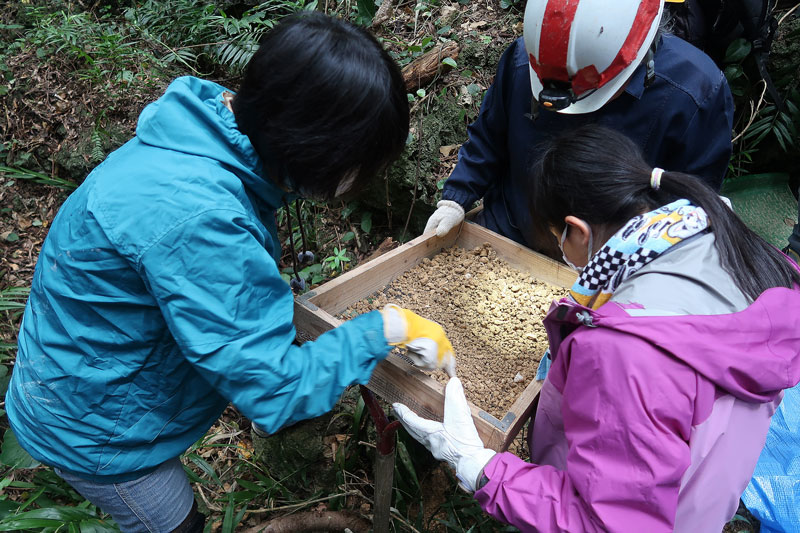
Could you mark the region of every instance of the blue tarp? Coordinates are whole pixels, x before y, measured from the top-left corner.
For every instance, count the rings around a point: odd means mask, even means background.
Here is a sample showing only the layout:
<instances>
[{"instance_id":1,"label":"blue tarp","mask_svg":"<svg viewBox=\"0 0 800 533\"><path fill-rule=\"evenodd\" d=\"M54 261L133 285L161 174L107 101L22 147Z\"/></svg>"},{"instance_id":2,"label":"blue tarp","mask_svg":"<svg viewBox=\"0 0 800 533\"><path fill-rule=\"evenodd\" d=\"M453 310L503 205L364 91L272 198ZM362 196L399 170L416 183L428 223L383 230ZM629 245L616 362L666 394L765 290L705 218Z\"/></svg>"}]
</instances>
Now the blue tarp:
<instances>
[{"instance_id":1,"label":"blue tarp","mask_svg":"<svg viewBox=\"0 0 800 533\"><path fill-rule=\"evenodd\" d=\"M782 402L772 419L765 446L761 454L752 479L742 496L743 503L753 515L761 521L761 533L800 533L800 385L786 391Z\"/></svg>"}]
</instances>

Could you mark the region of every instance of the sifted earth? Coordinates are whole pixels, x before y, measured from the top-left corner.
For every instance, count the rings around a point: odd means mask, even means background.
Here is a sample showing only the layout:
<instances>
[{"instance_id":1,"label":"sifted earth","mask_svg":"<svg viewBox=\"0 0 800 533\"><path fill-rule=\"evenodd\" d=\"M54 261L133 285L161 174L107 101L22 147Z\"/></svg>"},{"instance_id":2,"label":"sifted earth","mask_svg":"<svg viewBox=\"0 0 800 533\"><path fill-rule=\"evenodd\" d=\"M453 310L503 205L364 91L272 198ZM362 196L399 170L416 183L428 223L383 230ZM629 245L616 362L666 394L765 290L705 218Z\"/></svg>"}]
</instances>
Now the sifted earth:
<instances>
[{"instance_id":1,"label":"sifted earth","mask_svg":"<svg viewBox=\"0 0 800 533\"><path fill-rule=\"evenodd\" d=\"M442 325L455 348L458 375L462 379L468 399L484 410L501 419L535 375L538 364L548 345L542 320L553 299L563 297L567 290L544 283L514 268L498 257L495 250L487 243L472 250L455 247L448 249L431 259L427 259L395 280L384 290L356 303L344 311L340 318L347 319L391 303L407 308ZM432 377L444 383L448 377L442 372L434 372Z\"/></svg>"}]
</instances>

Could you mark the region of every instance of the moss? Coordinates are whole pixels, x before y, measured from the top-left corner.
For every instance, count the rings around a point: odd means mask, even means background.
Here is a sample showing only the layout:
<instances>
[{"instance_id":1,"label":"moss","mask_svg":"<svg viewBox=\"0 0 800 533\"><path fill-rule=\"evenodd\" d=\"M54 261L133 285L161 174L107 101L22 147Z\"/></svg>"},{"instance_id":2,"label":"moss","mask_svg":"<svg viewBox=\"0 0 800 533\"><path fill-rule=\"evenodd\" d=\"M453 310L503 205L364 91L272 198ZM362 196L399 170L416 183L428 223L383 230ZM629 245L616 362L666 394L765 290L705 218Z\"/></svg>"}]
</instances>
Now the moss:
<instances>
[{"instance_id":1,"label":"moss","mask_svg":"<svg viewBox=\"0 0 800 533\"><path fill-rule=\"evenodd\" d=\"M319 488L334 486L336 477L337 467L330 456L330 446L326 441L326 437L348 433L352 424L353 410L359 395L359 388L350 386L330 412L318 417L298 422L265 438L252 434L253 443L256 460L261 462L272 477L281 481L282 485L291 491L311 494Z\"/></svg>"},{"instance_id":2,"label":"moss","mask_svg":"<svg viewBox=\"0 0 800 533\"><path fill-rule=\"evenodd\" d=\"M81 131L78 139L73 143L66 143L51 155L53 161L63 170L61 177L78 182L82 181L88 173L108 155L130 139L131 135L127 129L120 125L112 125L106 130L98 132L93 128L85 128Z\"/></svg>"},{"instance_id":3,"label":"moss","mask_svg":"<svg viewBox=\"0 0 800 533\"><path fill-rule=\"evenodd\" d=\"M413 201L413 209L405 238L410 238L421 233L440 196L437 181L447 177L448 169L442 169L439 147L462 144L467 138L467 124L477 116L478 104L465 106L459 103L452 90L443 96L438 94L428 96L428 100L421 105L423 114L421 129L418 114L411 117L412 140L402 155L390 168L385 179L379 179L359 200L387 222L387 181L393 219L392 226L395 233L402 232ZM511 41L494 40L488 45L476 38L466 38L460 43L462 47L458 61L459 65L469 65L470 70L483 72L482 79L492 80L501 55ZM463 78L454 83L456 87L470 83L469 79ZM435 85L427 88L428 92L438 90ZM416 183L416 201L413 197Z\"/></svg>"},{"instance_id":4,"label":"moss","mask_svg":"<svg viewBox=\"0 0 800 533\"><path fill-rule=\"evenodd\" d=\"M792 88L796 88L800 82L800 70L797 65L797 59L800 55L800 17L795 16L786 20L780 27L771 49L770 58L770 69L777 87L781 90L786 91Z\"/></svg>"},{"instance_id":5,"label":"moss","mask_svg":"<svg viewBox=\"0 0 800 533\"><path fill-rule=\"evenodd\" d=\"M439 193L436 183L441 164L439 148L442 146L460 144L466 139L466 125L462 116L463 108L450 95L444 96L430 96L430 107L423 116L421 128L418 116L412 117L411 121L412 133L414 137L401 156L388 170L388 196L391 200L391 210L393 214L392 226L396 230L402 231L413 200L415 185L417 190L407 236L416 236L422 231L439 198ZM375 184L358 200L385 218L387 193L387 182L383 179L377 179Z\"/></svg>"}]
</instances>

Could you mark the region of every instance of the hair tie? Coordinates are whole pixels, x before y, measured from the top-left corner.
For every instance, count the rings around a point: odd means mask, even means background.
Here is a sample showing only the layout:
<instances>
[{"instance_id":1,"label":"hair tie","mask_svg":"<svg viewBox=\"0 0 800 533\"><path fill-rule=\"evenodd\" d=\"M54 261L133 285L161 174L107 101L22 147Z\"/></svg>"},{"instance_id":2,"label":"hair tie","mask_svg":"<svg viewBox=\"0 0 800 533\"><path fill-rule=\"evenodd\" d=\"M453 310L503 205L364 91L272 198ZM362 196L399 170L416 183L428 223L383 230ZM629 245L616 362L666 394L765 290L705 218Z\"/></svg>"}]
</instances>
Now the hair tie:
<instances>
[{"instance_id":1,"label":"hair tie","mask_svg":"<svg viewBox=\"0 0 800 533\"><path fill-rule=\"evenodd\" d=\"M652 168L650 179L650 186L655 190L659 190L662 176L664 171L664 169L658 167Z\"/></svg>"}]
</instances>

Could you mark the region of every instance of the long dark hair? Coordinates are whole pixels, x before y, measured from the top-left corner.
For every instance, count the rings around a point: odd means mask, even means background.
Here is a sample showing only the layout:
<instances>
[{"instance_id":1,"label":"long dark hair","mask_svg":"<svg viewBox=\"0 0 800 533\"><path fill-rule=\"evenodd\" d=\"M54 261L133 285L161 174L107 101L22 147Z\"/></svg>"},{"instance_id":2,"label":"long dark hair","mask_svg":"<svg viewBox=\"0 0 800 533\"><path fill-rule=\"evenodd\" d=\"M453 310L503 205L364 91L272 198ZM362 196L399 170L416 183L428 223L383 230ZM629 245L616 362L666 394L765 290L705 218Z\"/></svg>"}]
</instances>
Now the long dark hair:
<instances>
[{"instance_id":1,"label":"long dark hair","mask_svg":"<svg viewBox=\"0 0 800 533\"><path fill-rule=\"evenodd\" d=\"M593 226L615 230L640 213L652 210L684 197L707 212L723 267L733 278L740 290L752 300L771 287L792 287L800 282L800 274L780 252L747 227L735 213L723 202L715 191L698 178L679 172L664 172L658 190L651 187L650 179L652 168L645 160L639 147L623 134L602 126L586 125L557 137L547 144L533 167L531 208L540 233L551 227L560 231L564 229L566 215L573 215L584 220Z\"/></svg>"},{"instance_id":2,"label":"long dark hair","mask_svg":"<svg viewBox=\"0 0 800 533\"><path fill-rule=\"evenodd\" d=\"M249 63L242 84L233 101L233 109L239 129L249 137L273 180L304 195L332 198L340 182L346 178L353 178L352 190L359 190L402 152L408 135L409 113L406 91L399 68L372 35L362 28L317 12L304 12L284 19L267 34Z\"/></svg>"}]
</instances>

